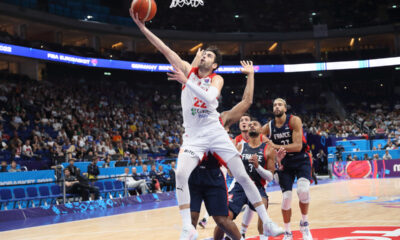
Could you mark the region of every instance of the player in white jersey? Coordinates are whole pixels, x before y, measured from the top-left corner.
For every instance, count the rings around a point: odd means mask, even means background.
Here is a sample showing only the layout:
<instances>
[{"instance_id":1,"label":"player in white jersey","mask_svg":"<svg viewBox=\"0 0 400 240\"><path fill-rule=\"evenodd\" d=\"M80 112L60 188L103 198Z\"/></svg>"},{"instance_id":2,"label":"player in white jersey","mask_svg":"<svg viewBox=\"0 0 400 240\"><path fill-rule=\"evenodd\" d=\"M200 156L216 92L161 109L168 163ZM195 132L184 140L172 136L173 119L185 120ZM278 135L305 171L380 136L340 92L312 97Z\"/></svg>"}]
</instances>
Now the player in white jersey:
<instances>
[{"instance_id":1,"label":"player in white jersey","mask_svg":"<svg viewBox=\"0 0 400 240\"><path fill-rule=\"evenodd\" d=\"M204 153L211 152L221 161L221 163L229 168L236 179L243 187L248 198L257 211L262 220L265 235L277 236L284 233L282 229L272 222L267 213L258 190L246 172L239 154L219 120L219 114L217 111L218 103L217 98L219 97L224 81L222 77L214 73L221 63L222 57L217 48L208 48L204 52L198 68L191 68L190 64L182 59L147 28L143 22L139 20L138 15L133 13L132 9L129 10L132 18L140 30L146 37L167 59L173 67L168 75L169 80L173 80L182 84L182 90L181 101L185 132L183 136L183 142L178 157L178 164L176 172L176 193L179 207L183 223L183 227L180 239L197 239L197 232L191 223L190 206L190 197L188 183L189 176L193 170L198 164Z\"/></svg>"}]
</instances>

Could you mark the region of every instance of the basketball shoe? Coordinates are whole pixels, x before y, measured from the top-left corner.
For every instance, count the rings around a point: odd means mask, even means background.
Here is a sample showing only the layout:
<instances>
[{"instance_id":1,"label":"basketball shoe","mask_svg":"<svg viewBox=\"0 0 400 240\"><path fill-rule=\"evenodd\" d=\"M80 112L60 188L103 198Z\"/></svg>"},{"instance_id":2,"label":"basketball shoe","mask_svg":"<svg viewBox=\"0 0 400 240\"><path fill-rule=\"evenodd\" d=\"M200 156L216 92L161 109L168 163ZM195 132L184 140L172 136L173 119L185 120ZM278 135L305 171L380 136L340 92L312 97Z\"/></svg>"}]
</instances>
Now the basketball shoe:
<instances>
[{"instance_id":1,"label":"basketball shoe","mask_svg":"<svg viewBox=\"0 0 400 240\"><path fill-rule=\"evenodd\" d=\"M284 234L284 230L280 227L271 221L264 224L263 223L264 235L267 236L275 236L273 237L279 236L283 234Z\"/></svg>"},{"instance_id":2,"label":"basketball shoe","mask_svg":"<svg viewBox=\"0 0 400 240\"><path fill-rule=\"evenodd\" d=\"M205 228L207 224L207 220L208 219L204 218L197 224L203 228Z\"/></svg>"},{"instance_id":3,"label":"basketball shoe","mask_svg":"<svg viewBox=\"0 0 400 240\"><path fill-rule=\"evenodd\" d=\"M293 236L291 232L286 232L285 231L283 240L293 240Z\"/></svg>"},{"instance_id":4,"label":"basketball shoe","mask_svg":"<svg viewBox=\"0 0 400 240\"><path fill-rule=\"evenodd\" d=\"M181 233L180 240L196 240L198 236L198 232L196 230L193 226L194 225L186 225L188 226L184 226Z\"/></svg>"},{"instance_id":5,"label":"basketball shoe","mask_svg":"<svg viewBox=\"0 0 400 240\"><path fill-rule=\"evenodd\" d=\"M311 240L313 239L309 228L309 224L308 221L302 222L304 221L300 221L300 232L302 233L303 239L304 240Z\"/></svg>"}]
</instances>

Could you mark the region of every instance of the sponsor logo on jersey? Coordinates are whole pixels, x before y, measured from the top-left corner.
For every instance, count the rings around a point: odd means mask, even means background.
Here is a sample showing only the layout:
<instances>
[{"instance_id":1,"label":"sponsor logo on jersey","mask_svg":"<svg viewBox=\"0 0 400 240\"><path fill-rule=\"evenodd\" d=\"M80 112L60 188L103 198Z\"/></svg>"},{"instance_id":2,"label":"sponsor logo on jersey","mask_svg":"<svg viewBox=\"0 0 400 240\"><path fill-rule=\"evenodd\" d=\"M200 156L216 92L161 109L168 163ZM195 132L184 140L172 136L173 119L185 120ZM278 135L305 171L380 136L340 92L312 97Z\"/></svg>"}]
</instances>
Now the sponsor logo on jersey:
<instances>
[{"instance_id":1,"label":"sponsor logo on jersey","mask_svg":"<svg viewBox=\"0 0 400 240\"><path fill-rule=\"evenodd\" d=\"M211 113L211 111L206 109L193 108L191 109L191 113L193 116L197 116L196 115L200 118L204 118L208 117Z\"/></svg>"}]
</instances>

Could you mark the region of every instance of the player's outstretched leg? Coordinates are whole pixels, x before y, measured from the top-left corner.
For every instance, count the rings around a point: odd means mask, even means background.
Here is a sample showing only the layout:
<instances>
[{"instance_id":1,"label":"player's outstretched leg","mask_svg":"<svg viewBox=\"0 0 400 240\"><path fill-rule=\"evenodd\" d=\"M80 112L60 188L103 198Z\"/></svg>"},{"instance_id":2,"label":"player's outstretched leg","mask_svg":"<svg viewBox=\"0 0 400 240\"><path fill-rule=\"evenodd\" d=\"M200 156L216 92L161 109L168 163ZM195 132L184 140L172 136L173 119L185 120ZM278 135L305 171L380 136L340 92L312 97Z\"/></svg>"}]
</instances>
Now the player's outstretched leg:
<instances>
[{"instance_id":1,"label":"player's outstretched leg","mask_svg":"<svg viewBox=\"0 0 400 240\"><path fill-rule=\"evenodd\" d=\"M300 222L300 230L303 236L303 240L311 240L313 239L309 228L308 217L308 211L310 198L309 194L310 182L308 179L304 178L300 178L297 182L297 192L299 199L299 204L302 216L302 220Z\"/></svg>"},{"instance_id":2,"label":"player's outstretched leg","mask_svg":"<svg viewBox=\"0 0 400 240\"><path fill-rule=\"evenodd\" d=\"M245 169L241 159L238 155L231 159L227 163L228 169L230 170L237 182L241 185L245 192L248 199L256 210L263 223L264 235L271 236L278 236L284 233L283 229L279 227L274 223L272 221L269 217L261 198L261 196L257 188L250 178Z\"/></svg>"},{"instance_id":3,"label":"player's outstretched leg","mask_svg":"<svg viewBox=\"0 0 400 240\"><path fill-rule=\"evenodd\" d=\"M252 210L246 204L242 220L242 223L240 232L243 237L245 237L246 231L247 233L247 229L251 221L254 214L254 211Z\"/></svg>"},{"instance_id":4,"label":"player's outstretched leg","mask_svg":"<svg viewBox=\"0 0 400 240\"><path fill-rule=\"evenodd\" d=\"M182 219L183 227L180 238L180 240L192 240L197 239L198 234L196 230L191 223L190 202L190 195L188 181L190 175L193 170L197 165L199 161L198 158L185 152L179 153L178 157L176 175L176 194L179 208Z\"/></svg>"}]
</instances>

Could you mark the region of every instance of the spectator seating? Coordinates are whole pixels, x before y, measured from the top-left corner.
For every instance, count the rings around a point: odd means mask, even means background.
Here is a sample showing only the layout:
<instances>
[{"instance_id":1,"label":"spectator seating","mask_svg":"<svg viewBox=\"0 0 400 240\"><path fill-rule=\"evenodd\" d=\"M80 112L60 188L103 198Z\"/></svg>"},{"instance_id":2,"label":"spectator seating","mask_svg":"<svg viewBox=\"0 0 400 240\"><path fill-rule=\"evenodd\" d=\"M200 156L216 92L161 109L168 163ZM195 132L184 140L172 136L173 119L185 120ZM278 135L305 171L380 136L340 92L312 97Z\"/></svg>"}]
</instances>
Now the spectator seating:
<instances>
[{"instance_id":1,"label":"spectator seating","mask_svg":"<svg viewBox=\"0 0 400 240\"><path fill-rule=\"evenodd\" d=\"M385 150L373 150L374 148L378 149L378 145L380 144L382 148L387 144L387 139L376 139L372 140L356 140L340 141L336 142L336 146L328 147L328 156L329 162L336 160L337 146L341 146L345 149L341 154L344 161L347 157L349 155L353 157L356 156L360 160L364 159L364 154L368 154L368 157L372 159L375 154L379 154L380 160L385 153ZM400 159L400 149L395 149L393 150L389 150L389 154L391 155L393 159ZM396 139L392 139L393 142Z\"/></svg>"}]
</instances>

